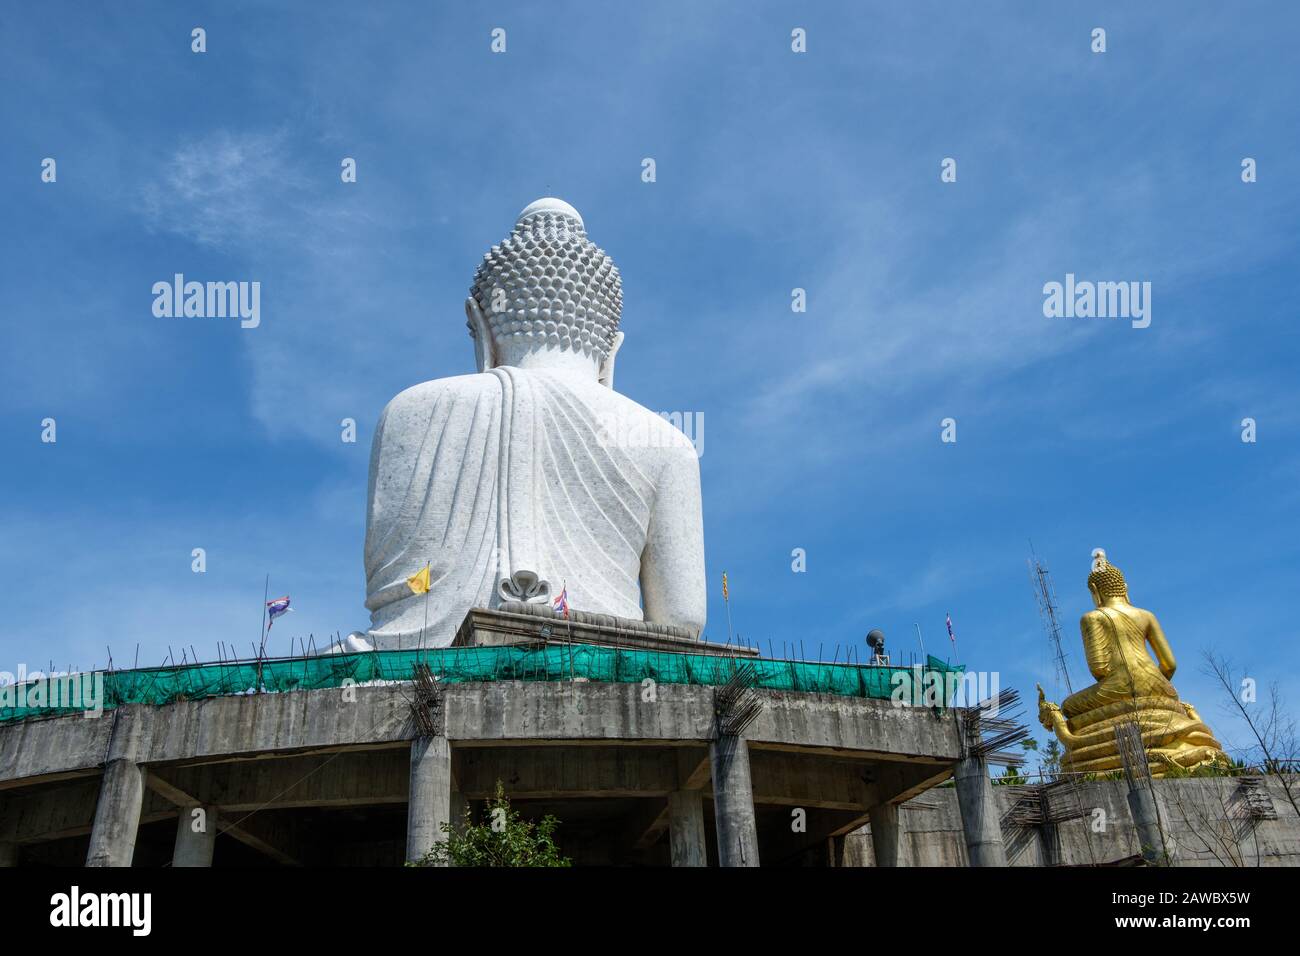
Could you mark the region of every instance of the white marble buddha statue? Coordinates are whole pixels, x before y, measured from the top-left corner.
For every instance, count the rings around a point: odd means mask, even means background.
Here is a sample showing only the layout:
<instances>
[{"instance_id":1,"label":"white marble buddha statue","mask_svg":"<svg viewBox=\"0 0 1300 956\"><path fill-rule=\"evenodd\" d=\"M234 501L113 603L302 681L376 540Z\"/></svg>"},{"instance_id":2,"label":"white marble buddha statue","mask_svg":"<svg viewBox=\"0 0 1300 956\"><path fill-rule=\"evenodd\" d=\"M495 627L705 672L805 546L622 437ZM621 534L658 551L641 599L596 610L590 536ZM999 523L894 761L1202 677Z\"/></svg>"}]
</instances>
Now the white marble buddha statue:
<instances>
[{"instance_id":1,"label":"white marble buddha statue","mask_svg":"<svg viewBox=\"0 0 1300 956\"><path fill-rule=\"evenodd\" d=\"M469 609L517 602L551 603L564 587L571 608L702 631L706 605L698 455L689 439L660 416L613 391L614 359L621 345L621 278L611 259L587 238L583 221L574 208L557 199L541 199L524 208L510 236L485 254L465 306L479 372L431 381L406 389L387 405L376 428L370 465L365 560L371 627L365 637L378 649L447 646ZM414 594L406 581L429 564L429 596Z\"/></svg>"}]
</instances>

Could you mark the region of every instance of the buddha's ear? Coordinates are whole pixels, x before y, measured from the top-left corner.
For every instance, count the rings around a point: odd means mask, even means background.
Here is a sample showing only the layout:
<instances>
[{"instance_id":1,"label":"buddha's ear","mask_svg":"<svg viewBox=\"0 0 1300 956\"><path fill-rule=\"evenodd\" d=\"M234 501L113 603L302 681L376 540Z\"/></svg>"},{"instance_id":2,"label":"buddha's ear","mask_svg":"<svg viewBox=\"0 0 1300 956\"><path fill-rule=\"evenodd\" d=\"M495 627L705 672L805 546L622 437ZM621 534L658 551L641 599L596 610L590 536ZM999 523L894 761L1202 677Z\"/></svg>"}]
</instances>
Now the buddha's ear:
<instances>
[{"instance_id":1,"label":"buddha's ear","mask_svg":"<svg viewBox=\"0 0 1300 956\"><path fill-rule=\"evenodd\" d=\"M495 366L494 350L489 325L479 306L472 296L465 299L465 309L468 323L475 342L476 362L480 373L488 371Z\"/></svg>"},{"instance_id":2,"label":"buddha's ear","mask_svg":"<svg viewBox=\"0 0 1300 956\"><path fill-rule=\"evenodd\" d=\"M613 380L616 356L623 343L625 335L621 330L616 333L608 354L602 362L598 374L598 381L613 390Z\"/></svg>"}]
</instances>

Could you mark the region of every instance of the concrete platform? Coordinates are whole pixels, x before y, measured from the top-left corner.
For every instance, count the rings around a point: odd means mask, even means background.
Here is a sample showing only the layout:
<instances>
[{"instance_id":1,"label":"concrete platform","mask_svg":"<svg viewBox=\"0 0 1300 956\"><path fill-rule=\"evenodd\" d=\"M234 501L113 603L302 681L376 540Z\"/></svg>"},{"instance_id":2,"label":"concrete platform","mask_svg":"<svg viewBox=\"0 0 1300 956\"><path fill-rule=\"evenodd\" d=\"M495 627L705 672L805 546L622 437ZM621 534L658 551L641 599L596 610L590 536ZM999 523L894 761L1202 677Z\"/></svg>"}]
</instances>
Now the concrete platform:
<instances>
[{"instance_id":1,"label":"concrete platform","mask_svg":"<svg viewBox=\"0 0 1300 956\"><path fill-rule=\"evenodd\" d=\"M758 713L740 728L728 721L725 691L707 684L604 683L574 679L438 683L418 691L414 682L218 696L159 705L123 704L95 719L67 715L0 725L0 866L28 863L57 865L392 864L423 857L445 834L440 827L479 811L499 784L525 817L557 816L560 849L579 863L682 866L841 865L846 836L871 821L876 837L872 858L883 866L898 862L898 806L949 777L963 758L958 712L838 695L753 689ZM544 607L470 611L457 636L459 646L570 643L677 653L736 656L752 654L697 641L684 631L576 612L567 622Z\"/></svg>"},{"instance_id":2,"label":"concrete platform","mask_svg":"<svg viewBox=\"0 0 1300 956\"><path fill-rule=\"evenodd\" d=\"M496 609L474 609L469 612L453 639L452 646L496 646L542 642L549 643L573 643L672 653L681 653L754 659L760 655L756 649L741 645L723 645L700 640L685 628L572 610L566 618L546 604L507 603Z\"/></svg>"},{"instance_id":3,"label":"concrete platform","mask_svg":"<svg viewBox=\"0 0 1300 956\"><path fill-rule=\"evenodd\" d=\"M348 863L347 822L330 814L376 815L411 804L416 738L412 684L212 698L160 706L125 705L95 720L73 715L0 726L0 842L17 862L69 862L83 845L110 866L132 863L137 832L165 823L146 857L160 863L182 816L197 806L219 821L215 857L233 840L279 863ZM673 807L688 815L677 828L693 837L678 857L700 863L729 859L716 848L718 790L709 751L717 745L713 687L661 684L652 700L638 684L501 682L445 686L438 703L445 753L432 775L440 794L432 816L444 819L457 801L482 801L499 781L525 815L553 812L562 820L561 847L581 861L653 865L671 862ZM772 864L825 859L831 842L866 823L873 805L900 803L947 778L960 754L954 717L873 700L758 691L764 707L739 741L747 756L746 780L760 860ZM380 841L354 861L402 863L404 834L397 828L385 850Z\"/></svg>"}]
</instances>

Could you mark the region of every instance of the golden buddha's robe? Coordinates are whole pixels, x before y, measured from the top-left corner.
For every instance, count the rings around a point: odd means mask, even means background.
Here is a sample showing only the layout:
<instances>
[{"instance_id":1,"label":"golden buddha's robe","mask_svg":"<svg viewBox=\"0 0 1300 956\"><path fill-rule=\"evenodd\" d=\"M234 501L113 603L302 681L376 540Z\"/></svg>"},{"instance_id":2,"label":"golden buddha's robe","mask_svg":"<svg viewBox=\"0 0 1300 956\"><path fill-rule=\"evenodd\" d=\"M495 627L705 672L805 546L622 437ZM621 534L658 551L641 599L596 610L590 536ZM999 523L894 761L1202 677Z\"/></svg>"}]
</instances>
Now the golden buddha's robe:
<instances>
[{"instance_id":1,"label":"golden buddha's robe","mask_svg":"<svg viewBox=\"0 0 1300 956\"><path fill-rule=\"evenodd\" d=\"M1168 643L1153 613L1119 600L1090 611L1080 623L1088 666L1097 683L1069 696L1059 708L1040 699L1040 718L1046 728L1054 730L1066 749L1061 770L1081 772L1109 772L1123 766L1115 738L1115 726L1128 722L1137 722L1153 773L1160 776L1169 763L1185 768L1226 760L1218 742L1191 706L1180 701L1171 681L1176 665ZM1147 653L1148 644L1155 653L1159 663Z\"/></svg>"},{"instance_id":2,"label":"golden buddha's robe","mask_svg":"<svg viewBox=\"0 0 1300 956\"><path fill-rule=\"evenodd\" d=\"M1166 676L1148 654L1146 646L1149 640L1158 653L1166 657L1168 670L1172 673L1172 658L1157 621L1149 612L1130 606L1122 608L1112 606L1097 609L1085 615L1081 623L1086 658L1093 676L1099 678L1098 683L1068 697L1061 706L1067 718L1078 717L1119 702L1130 702L1135 696L1163 698L1176 702L1179 696Z\"/></svg>"}]
</instances>

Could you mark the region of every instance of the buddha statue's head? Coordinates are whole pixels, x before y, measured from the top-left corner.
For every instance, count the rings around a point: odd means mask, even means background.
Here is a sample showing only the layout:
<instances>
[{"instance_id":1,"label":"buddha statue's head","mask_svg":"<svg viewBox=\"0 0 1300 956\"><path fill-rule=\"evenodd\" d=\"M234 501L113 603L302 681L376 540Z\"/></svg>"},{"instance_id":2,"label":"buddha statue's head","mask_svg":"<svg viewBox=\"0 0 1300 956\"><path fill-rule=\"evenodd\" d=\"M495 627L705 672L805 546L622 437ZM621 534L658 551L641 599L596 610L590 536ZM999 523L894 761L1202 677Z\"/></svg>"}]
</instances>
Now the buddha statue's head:
<instances>
[{"instance_id":1,"label":"buddha statue's head","mask_svg":"<svg viewBox=\"0 0 1300 956\"><path fill-rule=\"evenodd\" d=\"M559 199L545 198L531 203L521 212L511 234L488 251L477 270L466 306L469 329L475 342L480 372L501 365L560 368L590 373L612 387L613 359L624 337L619 329L622 302L621 277L612 260L587 237L583 220L573 207Z\"/></svg>"},{"instance_id":2,"label":"buddha statue's head","mask_svg":"<svg viewBox=\"0 0 1300 956\"><path fill-rule=\"evenodd\" d=\"M1109 563L1104 550L1099 548L1093 551L1092 570L1087 580L1088 587L1093 596L1096 606L1101 607L1107 600L1118 599L1128 602L1128 596L1126 582L1122 571Z\"/></svg>"}]
</instances>

